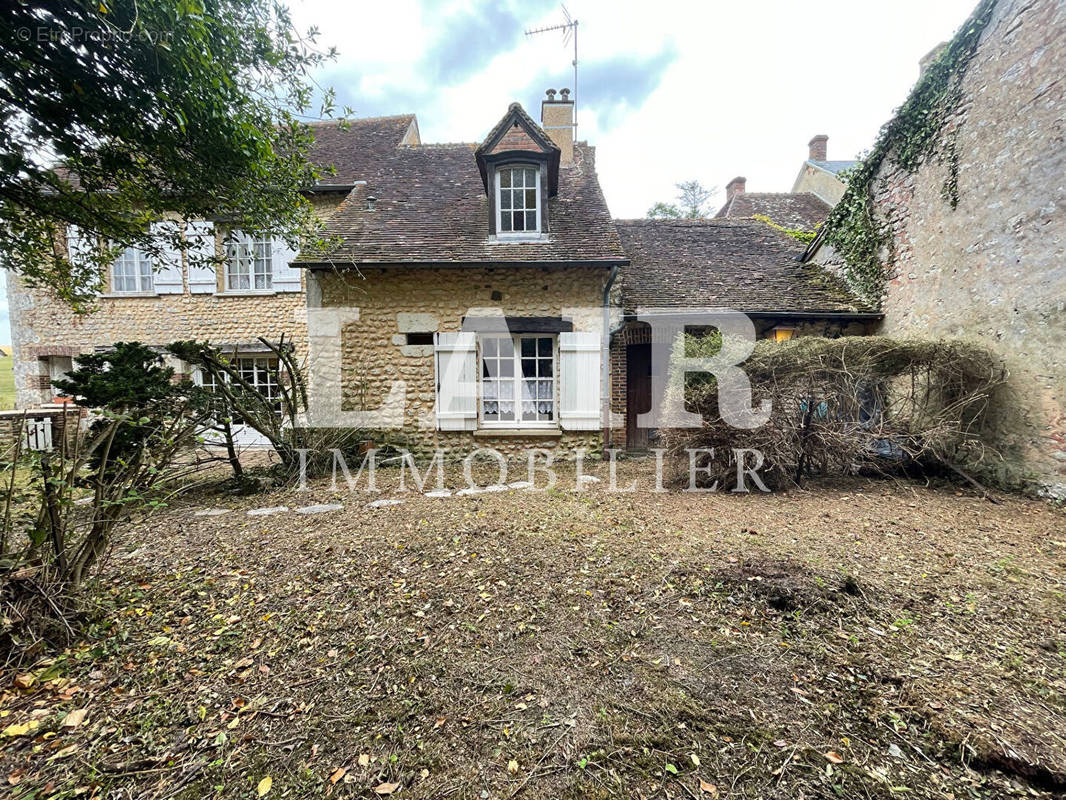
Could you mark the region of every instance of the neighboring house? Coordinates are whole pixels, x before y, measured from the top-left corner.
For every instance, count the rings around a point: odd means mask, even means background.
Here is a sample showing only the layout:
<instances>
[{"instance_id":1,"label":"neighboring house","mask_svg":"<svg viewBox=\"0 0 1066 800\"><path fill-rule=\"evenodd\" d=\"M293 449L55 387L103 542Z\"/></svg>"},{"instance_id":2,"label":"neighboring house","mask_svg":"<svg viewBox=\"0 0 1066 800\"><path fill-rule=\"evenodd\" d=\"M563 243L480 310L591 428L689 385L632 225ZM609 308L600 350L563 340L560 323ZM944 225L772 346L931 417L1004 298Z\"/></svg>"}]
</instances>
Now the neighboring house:
<instances>
[{"instance_id":1,"label":"neighboring house","mask_svg":"<svg viewBox=\"0 0 1066 800\"><path fill-rule=\"evenodd\" d=\"M93 313L78 315L43 291L31 289L12 274L8 278L17 408L32 408L55 399L54 381L69 371L76 356L110 347L114 342L135 340L159 346L180 339L206 339L240 354L240 367L266 394L275 391L271 354L256 339L261 336L274 340L284 334L303 356L306 352L306 308L301 271L290 266L295 253L282 241L228 228L221 220L189 222L186 233L187 249L170 253L164 264L154 264L133 247L120 254L104 278L104 290ZM354 120L349 127L331 123L315 124L312 157L317 166L336 170L313 189L311 200L322 216L329 216L384 152L419 141L417 124L413 115ZM74 229L67 231L67 243L73 257L91 244ZM203 259L190 263L189 255L226 255L226 262L218 268L201 266Z\"/></svg>"},{"instance_id":2,"label":"neighboring house","mask_svg":"<svg viewBox=\"0 0 1066 800\"><path fill-rule=\"evenodd\" d=\"M651 327L636 318L641 309L658 309L658 313L669 315L671 309L728 309L745 313L754 323L757 337L779 340L806 335L833 337L866 334L882 316L857 299L843 283L815 265L800 263L803 245L792 237L754 219L674 220L615 220L629 264L621 272L620 290L623 318L611 340L611 409L624 419L624 427L610 432L610 445L640 449L649 445L655 433L637 424L637 416L651 409L653 370L663 366L651 364Z\"/></svg>"},{"instance_id":3,"label":"neighboring house","mask_svg":"<svg viewBox=\"0 0 1066 800\"><path fill-rule=\"evenodd\" d=\"M558 99L552 91L542 103L542 128L515 102L480 144L427 144L401 148L380 159L365 183L352 192L327 224L326 235L337 237L338 245L325 254L302 254L296 265L307 269L312 410L309 424L359 427L365 412L390 407L400 380L407 401L395 411L399 429L384 437L422 454L439 448L461 456L481 445L505 452L533 445L561 452L598 447L601 440L602 315L606 289L626 259L596 176L593 147L573 140L573 104L564 90Z\"/></svg>"},{"instance_id":4,"label":"neighboring house","mask_svg":"<svg viewBox=\"0 0 1066 800\"><path fill-rule=\"evenodd\" d=\"M739 218L766 217L776 224L788 229L807 232L813 232L824 222L832 207L814 194L806 191L794 193L746 193L746 177L735 177L726 187L726 201L714 218Z\"/></svg>"},{"instance_id":5,"label":"neighboring house","mask_svg":"<svg viewBox=\"0 0 1066 800\"><path fill-rule=\"evenodd\" d=\"M1066 165L1066 5L1057 0L1002 0L982 3L954 40L979 30L974 56L953 65L950 46L943 64L961 79L957 105L944 109L933 152L912 170L899 165L891 139L872 181L861 189L870 192L877 222L887 234L881 304L885 316L881 330L885 335L964 338L982 345L1001 356L1010 372L1008 397L998 410L1002 447L1007 458L1002 479L1036 483L1052 495L1066 497ZM821 239L812 246L807 257L849 276L849 263ZM941 93L937 85L925 95L921 79L907 103ZM880 157L883 142L877 143L870 157Z\"/></svg>"},{"instance_id":6,"label":"neighboring house","mask_svg":"<svg viewBox=\"0 0 1066 800\"><path fill-rule=\"evenodd\" d=\"M858 162L854 160L827 160L828 135L820 134L813 137L808 144L809 151L807 160L803 163L792 188L793 193L812 193L830 206L835 205L842 197L846 184L840 174L854 167Z\"/></svg>"}]
</instances>

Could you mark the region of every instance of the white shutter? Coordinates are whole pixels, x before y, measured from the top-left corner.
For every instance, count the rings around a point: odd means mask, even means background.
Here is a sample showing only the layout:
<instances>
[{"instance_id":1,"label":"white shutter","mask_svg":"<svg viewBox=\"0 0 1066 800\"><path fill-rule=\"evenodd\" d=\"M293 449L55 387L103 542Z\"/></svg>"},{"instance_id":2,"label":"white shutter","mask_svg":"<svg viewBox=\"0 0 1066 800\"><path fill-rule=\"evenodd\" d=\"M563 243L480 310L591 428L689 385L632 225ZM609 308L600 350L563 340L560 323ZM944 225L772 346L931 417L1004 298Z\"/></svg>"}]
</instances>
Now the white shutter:
<instances>
[{"instance_id":1,"label":"white shutter","mask_svg":"<svg viewBox=\"0 0 1066 800\"><path fill-rule=\"evenodd\" d=\"M187 248L186 252L188 261L190 292L196 294L211 294L217 291L216 264L211 261L216 257L215 229L211 222L203 221L194 221L187 224L186 230Z\"/></svg>"},{"instance_id":2,"label":"white shutter","mask_svg":"<svg viewBox=\"0 0 1066 800\"><path fill-rule=\"evenodd\" d=\"M476 335L472 332L435 334L435 347L437 392L436 405L437 425L440 430L475 430L477 422L476 393Z\"/></svg>"},{"instance_id":3,"label":"white shutter","mask_svg":"<svg viewBox=\"0 0 1066 800\"><path fill-rule=\"evenodd\" d=\"M298 253L289 246L283 237L275 236L272 240L272 288L278 292L301 292L301 270L289 266Z\"/></svg>"},{"instance_id":4,"label":"white shutter","mask_svg":"<svg viewBox=\"0 0 1066 800\"><path fill-rule=\"evenodd\" d=\"M85 234L77 225L67 225L66 239L68 258L78 273L87 267L95 245L94 238ZM106 289L106 281L100 286L101 290Z\"/></svg>"},{"instance_id":5,"label":"white shutter","mask_svg":"<svg viewBox=\"0 0 1066 800\"><path fill-rule=\"evenodd\" d=\"M601 338L598 333L580 332L562 332L559 337L560 365L559 373L560 387L560 424L564 430L598 430L601 426Z\"/></svg>"},{"instance_id":6,"label":"white shutter","mask_svg":"<svg viewBox=\"0 0 1066 800\"><path fill-rule=\"evenodd\" d=\"M93 248L93 242L91 238L83 234L79 227L74 225L67 226L67 242L68 258L70 262L80 268L82 268L91 255Z\"/></svg>"},{"instance_id":7,"label":"white shutter","mask_svg":"<svg viewBox=\"0 0 1066 800\"><path fill-rule=\"evenodd\" d=\"M175 245L173 240L174 234L179 228L179 222L152 222L151 229L152 235L161 250L158 260L153 266L153 289L159 294L182 294L184 290L181 251Z\"/></svg>"}]
</instances>

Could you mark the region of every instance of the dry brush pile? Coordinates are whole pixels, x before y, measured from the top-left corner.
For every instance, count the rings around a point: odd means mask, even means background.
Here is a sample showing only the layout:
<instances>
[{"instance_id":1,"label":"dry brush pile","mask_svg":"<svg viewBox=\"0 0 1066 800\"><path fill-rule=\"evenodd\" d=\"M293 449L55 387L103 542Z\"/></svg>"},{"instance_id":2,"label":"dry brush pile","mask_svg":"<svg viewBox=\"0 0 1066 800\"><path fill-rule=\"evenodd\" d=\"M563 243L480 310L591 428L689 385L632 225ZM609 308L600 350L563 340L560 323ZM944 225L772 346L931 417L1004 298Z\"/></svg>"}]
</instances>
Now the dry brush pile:
<instances>
[{"instance_id":1,"label":"dry brush pile","mask_svg":"<svg viewBox=\"0 0 1066 800\"><path fill-rule=\"evenodd\" d=\"M911 468L985 473L1001 458L994 445L993 418L1003 405L996 398L1007 376L990 352L966 342L906 340L869 336L832 339L805 337L783 342L760 341L742 367L752 386L753 406L767 398L773 405L768 422L752 430L731 427L719 413L716 381L685 381L685 407L702 415L703 427L663 432L666 445L676 456L691 448L753 448L762 453L766 463L761 473L769 484L779 486L799 483L805 476L850 474L863 469L890 471ZM685 337L685 355L711 355L719 349L721 337Z\"/></svg>"}]
</instances>

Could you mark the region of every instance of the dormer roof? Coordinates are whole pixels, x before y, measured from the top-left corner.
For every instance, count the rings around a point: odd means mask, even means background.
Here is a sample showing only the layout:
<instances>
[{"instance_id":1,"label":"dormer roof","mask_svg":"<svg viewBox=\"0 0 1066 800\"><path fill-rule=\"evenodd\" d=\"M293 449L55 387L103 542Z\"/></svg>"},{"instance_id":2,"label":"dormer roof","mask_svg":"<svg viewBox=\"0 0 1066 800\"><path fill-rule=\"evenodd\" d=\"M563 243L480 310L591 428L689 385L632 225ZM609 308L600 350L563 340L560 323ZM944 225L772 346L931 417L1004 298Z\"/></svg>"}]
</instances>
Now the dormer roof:
<instances>
[{"instance_id":1,"label":"dormer roof","mask_svg":"<svg viewBox=\"0 0 1066 800\"><path fill-rule=\"evenodd\" d=\"M533 159L546 164L549 197L557 195L560 154L560 149L549 136L525 111L520 103L512 102L504 116L492 129L475 151L475 156L486 193L489 193L489 167L494 164Z\"/></svg>"}]
</instances>

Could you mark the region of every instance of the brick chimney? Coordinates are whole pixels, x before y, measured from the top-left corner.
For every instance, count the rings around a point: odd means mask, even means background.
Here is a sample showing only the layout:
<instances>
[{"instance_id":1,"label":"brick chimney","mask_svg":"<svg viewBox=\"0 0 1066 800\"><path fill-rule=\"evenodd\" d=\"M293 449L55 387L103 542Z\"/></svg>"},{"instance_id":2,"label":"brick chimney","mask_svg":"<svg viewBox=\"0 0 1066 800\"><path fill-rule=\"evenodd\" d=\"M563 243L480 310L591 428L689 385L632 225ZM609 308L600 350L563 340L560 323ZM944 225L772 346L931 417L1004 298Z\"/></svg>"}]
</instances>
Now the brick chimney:
<instances>
[{"instance_id":1,"label":"brick chimney","mask_svg":"<svg viewBox=\"0 0 1066 800\"><path fill-rule=\"evenodd\" d=\"M726 203L732 201L735 196L745 193L746 181L745 177L738 176L733 179L727 184L726 189L727 196Z\"/></svg>"},{"instance_id":2,"label":"brick chimney","mask_svg":"<svg viewBox=\"0 0 1066 800\"><path fill-rule=\"evenodd\" d=\"M827 161L827 146L828 136L823 134L818 134L813 137L808 144L809 150L809 160L814 161Z\"/></svg>"},{"instance_id":3,"label":"brick chimney","mask_svg":"<svg viewBox=\"0 0 1066 800\"><path fill-rule=\"evenodd\" d=\"M570 97L570 90L565 88L556 93L555 89L548 89L546 93L546 99L542 100L541 119L541 124L544 130L560 149L560 165L565 166L573 163L574 125L574 104Z\"/></svg>"}]
</instances>

